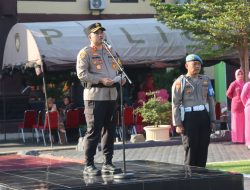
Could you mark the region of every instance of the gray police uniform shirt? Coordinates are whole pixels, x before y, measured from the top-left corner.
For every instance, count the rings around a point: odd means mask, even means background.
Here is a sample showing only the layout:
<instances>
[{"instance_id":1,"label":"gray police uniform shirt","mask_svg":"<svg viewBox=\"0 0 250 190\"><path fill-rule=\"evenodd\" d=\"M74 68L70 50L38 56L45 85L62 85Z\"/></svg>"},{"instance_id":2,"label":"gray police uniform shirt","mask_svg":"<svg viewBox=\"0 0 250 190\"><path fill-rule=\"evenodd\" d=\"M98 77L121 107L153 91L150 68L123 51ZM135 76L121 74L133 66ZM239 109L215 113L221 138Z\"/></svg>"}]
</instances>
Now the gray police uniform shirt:
<instances>
[{"instance_id":1,"label":"gray police uniform shirt","mask_svg":"<svg viewBox=\"0 0 250 190\"><path fill-rule=\"evenodd\" d=\"M172 86L172 105L173 125L176 126L182 124L181 109L179 108L184 107L189 107L201 105L206 105L206 106L209 110L210 121L213 122L215 121L215 113L214 92L209 77L208 77L204 75L198 75L198 77L196 80L192 80L190 76L180 75L175 81Z\"/></svg>"},{"instance_id":2,"label":"gray police uniform shirt","mask_svg":"<svg viewBox=\"0 0 250 190\"><path fill-rule=\"evenodd\" d=\"M77 75L82 84L86 84L83 95L83 100L103 100L101 101L108 100L117 100L117 89L114 87L90 87L93 85L97 85L101 78L108 78L112 79L117 76L117 64L113 61L112 57L104 47L100 50L98 50L94 47L87 46L81 50L78 54L76 67ZM113 56L117 59L116 53L111 50Z\"/></svg>"}]
</instances>

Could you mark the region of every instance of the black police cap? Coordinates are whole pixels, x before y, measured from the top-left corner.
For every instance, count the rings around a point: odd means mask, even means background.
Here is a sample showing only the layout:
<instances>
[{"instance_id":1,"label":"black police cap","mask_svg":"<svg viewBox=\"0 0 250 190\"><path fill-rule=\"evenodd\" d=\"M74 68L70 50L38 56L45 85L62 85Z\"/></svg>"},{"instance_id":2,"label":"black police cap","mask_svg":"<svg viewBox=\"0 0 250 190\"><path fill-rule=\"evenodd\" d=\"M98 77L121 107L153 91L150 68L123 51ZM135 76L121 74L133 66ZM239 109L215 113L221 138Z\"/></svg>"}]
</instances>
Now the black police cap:
<instances>
[{"instance_id":1,"label":"black police cap","mask_svg":"<svg viewBox=\"0 0 250 190\"><path fill-rule=\"evenodd\" d=\"M88 30L88 34L93 33L99 30L105 31L106 29L103 27L102 26L100 23L95 23L93 24L92 24L88 27L87 32Z\"/></svg>"}]
</instances>

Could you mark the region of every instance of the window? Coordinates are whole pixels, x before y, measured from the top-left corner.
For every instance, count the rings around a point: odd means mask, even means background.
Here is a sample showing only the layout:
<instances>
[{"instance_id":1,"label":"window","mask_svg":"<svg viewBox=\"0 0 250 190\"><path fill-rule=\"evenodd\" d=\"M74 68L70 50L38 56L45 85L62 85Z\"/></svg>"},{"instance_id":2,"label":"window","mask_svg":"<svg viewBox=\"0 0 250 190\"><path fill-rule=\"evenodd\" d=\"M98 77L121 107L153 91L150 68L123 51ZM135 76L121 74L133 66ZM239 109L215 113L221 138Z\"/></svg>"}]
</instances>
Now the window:
<instances>
[{"instance_id":1,"label":"window","mask_svg":"<svg viewBox=\"0 0 250 190\"><path fill-rule=\"evenodd\" d=\"M111 3L138 3L138 0L110 0Z\"/></svg>"},{"instance_id":2,"label":"window","mask_svg":"<svg viewBox=\"0 0 250 190\"><path fill-rule=\"evenodd\" d=\"M192 2L189 0L176 0L176 3L181 4Z\"/></svg>"},{"instance_id":3,"label":"window","mask_svg":"<svg viewBox=\"0 0 250 190\"><path fill-rule=\"evenodd\" d=\"M57 2L76 2L76 0L16 0L19 1L44 1Z\"/></svg>"}]
</instances>

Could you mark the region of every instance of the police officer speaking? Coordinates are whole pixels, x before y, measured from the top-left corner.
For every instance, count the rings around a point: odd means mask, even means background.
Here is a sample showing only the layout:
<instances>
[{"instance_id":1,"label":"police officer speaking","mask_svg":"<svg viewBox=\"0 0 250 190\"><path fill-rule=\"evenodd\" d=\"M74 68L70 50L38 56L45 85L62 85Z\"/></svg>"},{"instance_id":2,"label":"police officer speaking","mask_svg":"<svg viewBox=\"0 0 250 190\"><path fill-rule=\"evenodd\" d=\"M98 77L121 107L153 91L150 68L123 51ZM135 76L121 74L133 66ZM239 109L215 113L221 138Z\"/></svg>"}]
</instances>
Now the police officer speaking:
<instances>
[{"instance_id":1,"label":"police officer speaking","mask_svg":"<svg viewBox=\"0 0 250 190\"><path fill-rule=\"evenodd\" d=\"M87 30L89 41L90 39L90 45L84 48L78 53L76 71L77 69L77 75L79 79L84 86L84 97L85 114L87 125L87 132L84 141L84 151L86 164L83 173L87 175L100 175L101 171L107 173L107 172L116 173L121 172L121 169L115 167L112 163L114 145L115 123L115 115L117 95L117 89L115 85L115 82L118 75L118 69L117 65L108 51L112 52L113 58L118 59L116 52L113 51L111 47L106 47L103 43L105 36L104 32L105 28L99 23L94 23L89 26ZM102 137L101 141L104 158L104 163L101 170L97 169L94 163L94 155L96 154L96 150L100 137ZM122 79L122 85L126 83L126 79Z\"/></svg>"},{"instance_id":2,"label":"police officer speaking","mask_svg":"<svg viewBox=\"0 0 250 190\"><path fill-rule=\"evenodd\" d=\"M186 75L182 75L178 77L172 86L172 102L173 124L176 128L176 132L181 134L183 146L184 146L185 154L184 164L194 166L205 167L206 165L208 151L208 147L210 142L210 138L211 130L214 126L215 117L214 98L214 91L212 87L210 79L204 75L200 75L201 66L203 63L202 59L197 55L191 54L186 57L186 62L185 66L187 70Z\"/></svg>"}]
</instances>

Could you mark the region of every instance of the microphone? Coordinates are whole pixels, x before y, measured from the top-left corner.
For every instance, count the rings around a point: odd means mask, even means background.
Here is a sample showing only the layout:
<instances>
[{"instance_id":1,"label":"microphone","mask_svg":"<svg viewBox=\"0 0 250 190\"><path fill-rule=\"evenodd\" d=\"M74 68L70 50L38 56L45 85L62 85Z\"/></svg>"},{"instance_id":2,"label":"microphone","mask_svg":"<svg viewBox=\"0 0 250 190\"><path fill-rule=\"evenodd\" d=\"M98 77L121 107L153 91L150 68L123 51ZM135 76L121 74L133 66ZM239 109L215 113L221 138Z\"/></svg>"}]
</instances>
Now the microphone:
<instances>
[{"instance_id":1,"label":"microphone","mask_svg":"<svg viewBox=\"0 0 250 190\"><path fill-rule=\"evenodd\" d=\"M106 39L102 39L104 40L102 41L104 45L110 49L113 47L108 43Z\"/></svg>"},{"instance_id":2,"label":"microphone","mask_svg":"<svg viewBox=\"0 0 250 190\"><path fill-rule=\"evenodd\" d=\"M28 86L24 88L21 92L21 94L23 94L32 87L30 86Z\"/></svg>"}]
</instances>

